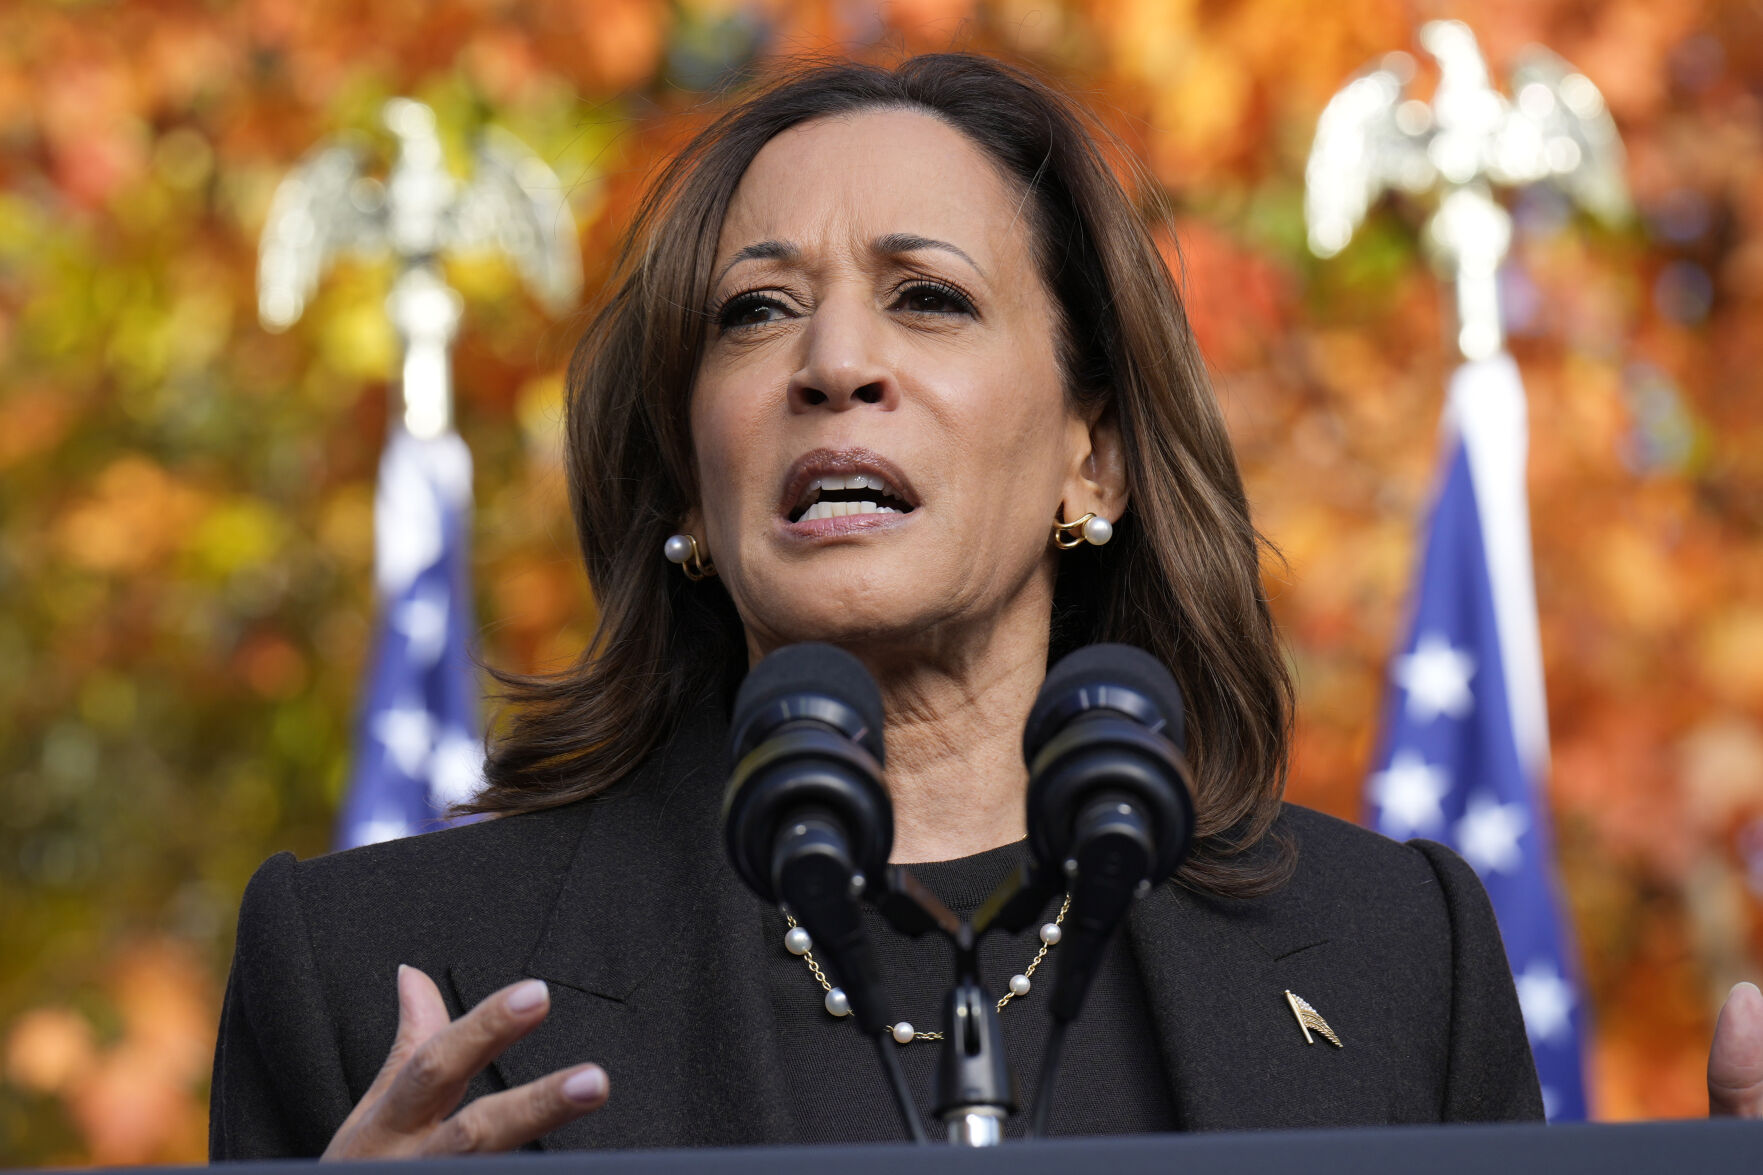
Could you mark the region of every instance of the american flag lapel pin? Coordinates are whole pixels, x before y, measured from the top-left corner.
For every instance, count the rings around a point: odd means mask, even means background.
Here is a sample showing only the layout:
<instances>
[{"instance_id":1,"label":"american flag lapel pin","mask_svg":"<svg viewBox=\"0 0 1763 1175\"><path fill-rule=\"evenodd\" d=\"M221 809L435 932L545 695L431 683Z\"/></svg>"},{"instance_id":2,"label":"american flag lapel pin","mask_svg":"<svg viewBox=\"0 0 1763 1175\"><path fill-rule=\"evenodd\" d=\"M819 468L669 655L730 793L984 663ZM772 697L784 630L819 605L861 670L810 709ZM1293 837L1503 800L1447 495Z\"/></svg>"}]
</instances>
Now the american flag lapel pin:
<instances>
[{"instance_id":1,"label":"american flag lapel pin","mask_svg":"<svg viewBox=\"0 0 1763 1175\"><path fill-rule=\"evenodd\" d=\"M1284 994L1303 1032L1307 1044L1314 1044L1312 1029L1338 1048L1343 1047L1340 1039L1323 1018L1306 1000L1287 989Z\"/></svg>"}]
</instances>

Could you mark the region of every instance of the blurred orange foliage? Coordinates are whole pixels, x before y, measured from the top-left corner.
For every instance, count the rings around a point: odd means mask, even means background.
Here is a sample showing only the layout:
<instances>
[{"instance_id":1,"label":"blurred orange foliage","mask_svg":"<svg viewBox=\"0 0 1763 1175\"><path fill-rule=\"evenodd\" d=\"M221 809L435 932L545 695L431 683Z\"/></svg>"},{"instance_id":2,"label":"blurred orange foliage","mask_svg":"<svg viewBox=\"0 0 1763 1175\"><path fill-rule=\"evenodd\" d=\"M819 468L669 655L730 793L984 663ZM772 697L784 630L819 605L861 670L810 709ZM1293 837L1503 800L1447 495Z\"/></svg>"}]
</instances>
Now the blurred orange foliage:
<instances>
[{"instance_id":1,"label":"blurred orange foliage","mask_svg":"<svg viewBox=\"0 0 1763 1175\"><path fill-rule=\"evenodd\" d=\"M206 1155L207 1110L198 1097L210 1063L215 1036L213 983L206 967L189 948L167 939L122 947L110 961L103 991L118 1026L114 1039L101 1044L92 1023L78 1011L57 1003L38 1007L17 1020L3 1042L7 1080L20 1089L61 1099L79 1130L85 1153L44 1157L52 1161L85 1160L108 1165L160 1162L202 1162Z\"/></svg>"}]
</instances>

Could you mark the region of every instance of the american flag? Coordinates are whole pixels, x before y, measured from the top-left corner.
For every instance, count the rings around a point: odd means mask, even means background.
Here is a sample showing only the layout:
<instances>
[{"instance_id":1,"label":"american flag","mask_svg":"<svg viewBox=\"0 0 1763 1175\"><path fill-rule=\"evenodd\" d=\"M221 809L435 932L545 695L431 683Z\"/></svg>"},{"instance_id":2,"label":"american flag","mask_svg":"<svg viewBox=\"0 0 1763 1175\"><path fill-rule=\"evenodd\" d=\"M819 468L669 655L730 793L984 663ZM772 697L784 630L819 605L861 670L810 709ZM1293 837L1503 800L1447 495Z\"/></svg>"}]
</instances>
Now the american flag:
<instances>
[{"instance_id":1,"label":"american flag","mask_svg":"<svg viewBox=\"0 0 1763 1175\"><path fill-rule=\"evenodd\" d=\"M1373 825L1397 840L1422 836L1452 845L1480 875L1496 911L1551 1121L1586 1117L1581 1044L1586 1018L1570 941L1554 882L1551 835L1540 784L1547 771L1547 729L1533 585L1524 472L1527 446L1524 393L1514 361L1503 354L1464 365L1453 378L1445 414L1445 474L1434 508L1411 623L1403 651L1392 659L1382 747L1367 790Z\"/></svg>"},{"instance_id":2,"label":"american flag","mask_svg":"<svg viewBox=\"0 0 1763 1175\"><path fill-rule=\"evenodd\" d=\"M481 787L483 750L478 730L479 691L466 639L471 614L466 539L470 513L472 465L468 448L454 432L422 440L395 426L382 456L375 507L375 572L379 620L370 680L356 736L356 756L337 834L338 848L350 848L441 827L447 807L474 794Z\"/></svg>"}]
</instances>

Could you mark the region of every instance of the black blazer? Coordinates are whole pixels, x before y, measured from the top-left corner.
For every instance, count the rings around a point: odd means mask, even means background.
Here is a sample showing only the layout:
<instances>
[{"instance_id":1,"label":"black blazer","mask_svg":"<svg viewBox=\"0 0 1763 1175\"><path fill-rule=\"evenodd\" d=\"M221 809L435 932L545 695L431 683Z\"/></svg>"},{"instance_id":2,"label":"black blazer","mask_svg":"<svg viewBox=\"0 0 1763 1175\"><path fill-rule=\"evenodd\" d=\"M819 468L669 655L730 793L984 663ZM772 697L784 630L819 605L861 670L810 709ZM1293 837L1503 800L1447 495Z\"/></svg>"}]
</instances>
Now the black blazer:
<instances>
[{"instance_id":1,"label":"black blazer","mask_svg":"<svg viewBox=\"0 0 1763 1175\"><path fill-rule=\"evenodd\" d=\"M247 886L220 1027L212 1086L211 1155L218 1160L319 1154L381 1066L396 1031L395 967L408 962L433 976L456 1016L502 985L533 975L551 986L549 1018L470 1085L471 1098L589 1059L603 1064L612 1080L609 1104L543 1139L546 1149L801 1142L784 1091L762 961L780 948L775 915L737 881L721 848L722 728L707 720L689 727L629 780L594 800L315 858L271 857ZM1252 900L1211 900L1163 883L1134 906L1128 926L1180 1122L1194 1130L1541 1118L1541 1097L1509 971L1488 900L1474 873L1448 848L1421 840L1403 844L1289 804L1279 822L1299 845L1296 877L1276 894ZM1306 998L1343 1041L1307 1045L1284 991Z\"/></svg>"}]
</instances>

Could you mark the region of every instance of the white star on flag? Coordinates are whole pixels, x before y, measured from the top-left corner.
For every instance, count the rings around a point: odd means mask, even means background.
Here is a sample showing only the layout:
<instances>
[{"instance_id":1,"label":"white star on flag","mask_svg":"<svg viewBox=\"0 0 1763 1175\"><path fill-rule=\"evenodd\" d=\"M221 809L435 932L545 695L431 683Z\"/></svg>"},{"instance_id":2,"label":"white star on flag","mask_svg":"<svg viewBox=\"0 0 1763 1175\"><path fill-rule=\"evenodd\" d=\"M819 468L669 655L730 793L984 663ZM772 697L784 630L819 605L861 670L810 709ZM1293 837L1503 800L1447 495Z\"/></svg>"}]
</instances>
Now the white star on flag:
<instances>
[{"instance_id":1,"label":"white star on flag","mask_svg":"<svg viewBox=\"0 0 1763 1175\"><path fill-rule=\"evenodd\" d=\"M389 440L383 456L375 502L375 574L382 598L391 599L403 594L422 572L441 558L448 544L442 521L450 509L464 508L470 501L471 461L469 450L455 433L422 441L399 429Z\"/></svg>"},{"instance_id":2,"label":"white star on flag","mask_svg":"<svg viewBox=\"0 0 1763 1175\"><path fill-rule=\"evenodd\" d=\"M1396 751L1387 770L1374 774L1371 781L1374 799L1380 810L1384 829L1390 836L1400 839L1436 831L1443 825L1444 819L1441 803L1450 788L1449 780L1444 771L1426 763L1423 757L1411 750Z\"/></svg>"},{"instance_id":3,"label":"white star on flag","mask_svg":"<svg viewBox=\"0 0 1763 1175\"><path fill-rule=\"evenodd\" d=\"M395 613L393 626L407 637L410 659L422 666L434 665L442 653L447 636L448 602L445 590L427 586L402 604Z\"/></svg>"},{"instance_id":4,"label":"white star on flag","mask_svg":"<svg viewBox=\"0 0 1763 1175\"><path fill-rule=\"evenodd\" d=\"M1440 633L1430 632L1421 636L1413 653L1396 658L1393 674L1405 692L1408 716L1418 722L1428 722L1442 714L1455 718L1466 717L1473 708L1474 701L1469 682L1475 671L1475 659L1468 652L1454 648Z\"/></svg>"},{"instance_id":5,"label":"white star on flag","mask_svg":"<svg viewBox=\"0 0 1763 1175\"><path fill-rule=\"evenodd\" d=\"M1529 826L1529 818L1523 803L1502 804L1494 795L1480 791L1468 801L1464 817L1456 825L1457 847L1467 861L1483 876L1491 872L1512 873L1517 871L1523 858L1518 842Z\"/></svg>"},{"instance_id":6,"label":"white star on flag","mask_svg":"<svg viewBox=\"0 0 1763 1175\"><path fill-rule=\"evenodd\" d=\"M444 808L469 799L477 793L483 782L483 747L478 740L456 728L447 731L436 746L430 765L430 794L436 804Z\"/></svg>"},{"instance_id":7,"label":"white star on flag","mask_svg":"<svg viewBox=\"0 0 1763 1175\"><path fill-rule=\"evenodd\" d=\"M406 700L395 708L381 712L372 719L372 732L404 775L413 779L419 778L421 771L431 752L433 737L433 721L428 711L418 704Z\"/></svg>"},{"instance_id":8,"label":"white star on flag","mask_svg":"<svg viewBox=\"0 0 1763 1175\"><path fill-rule=\"evenodd\" d=\"M1529 963L1523 972L1514 977L1528 1036L1534 1041L1547 1041L1566 1036L1571 1029L1570 1016L1575 1000L1572 989L1551 961L1545 958L1538 958Z\"/></svg>"}]
</instances>

